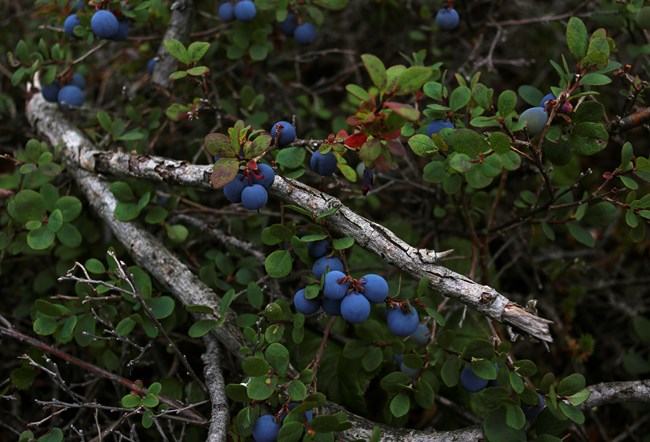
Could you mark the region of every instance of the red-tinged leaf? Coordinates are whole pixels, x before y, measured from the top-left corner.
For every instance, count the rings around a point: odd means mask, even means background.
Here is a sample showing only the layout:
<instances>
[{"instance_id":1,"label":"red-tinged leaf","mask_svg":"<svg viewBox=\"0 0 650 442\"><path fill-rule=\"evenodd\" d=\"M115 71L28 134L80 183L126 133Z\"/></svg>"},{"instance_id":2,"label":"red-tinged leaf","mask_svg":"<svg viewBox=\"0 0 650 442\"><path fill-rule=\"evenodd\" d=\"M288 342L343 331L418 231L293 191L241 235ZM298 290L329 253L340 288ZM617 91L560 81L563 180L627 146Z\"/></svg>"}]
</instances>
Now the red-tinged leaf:
<instances>
[{"instance_id":1,"label":"red-tinged leaf","mask_svg":"<svg viewBox=\"0 0 650 442\"><path fill-rule=\"evenodd\" d=\"M341 129L336 135L336 140L341 140L347 137L348 135L347 131L345 129Z\"/></svg>"},{"instance_id":2,"label":"red-tinged leaf","mask_svg":"<svg viewBox=\"0 0 650 442\"><path fill-rule=\"evenodd\" d=\"M403 157L406 155L406 151L403 144L400 141L396 140L390 140L387 142L387 146L390 152L394 155L398 157Z\"/></svg>"},{"instance_id":3,"label":"red-tinged leaf","mask_svg":"<svg viewBox=\"0 0 650 442\"><path fill-rule=\"evenodd\" d=\"M356 148L357 148L364 144L368 137L369 136L363 133L354 133L346 138L344 142L345 145L349 147Z\"/></svg>"},{"instance_id":4,"label":"red-tinged leaf","mask_svg":"<svg viewBox=\"0 0 650 442\"><path fill-rule=\"evenodd\" d=\"M384 133L378 134L383 138L389 140L393 140L398 138L401 134L401 128L399 128L391 132Z\"/></svg>"},{"instance_id":5,"label":"red-tinged leaf","mask_svg":"<svg viewBox=\"0 0 650 442\"><path fill-rule=\"evenodd\" d=\"M363 125L363 121L356 115L351 115L353 116L348 117L346 121L348 125L356 127L357 126L359 126Z\"/></svg>"},{"instance_id":6,"label":"red-tinged leaf","mask_svg":"<svg viewBox=\"0 0 650 442\"><path fill-rule=\"evenodd\" d=\"M407 104L400 103L394 102L387 102L383 105L409 121L417 121L421 113L418 110Z\"/></svg>"},{"instance_id":7,"label":"red-tinged leaf","mask_svg":"<svg viewBox=\"0 0 650 442\"><path fill-rule=\"evenodd\" d=\"M219 133L211 133L205 136L204 141L205 147L209 154L213 156L218 156L222 158L235 158L237 152L232 148L231 139L227 135Z\"/></svg>"},{"instance_id":8,"label":"red-tinged leaf","mask_svg":"<svg viewBox=\"0 0 650 442\"><path fill-rule=\"evenodd\" d=\"M220 189L230 182L236 177L239 167L239 161L234 158L221 158L214 164L213 171L210 176L210 181L213 188Z\"/></svg>"},{"instance_id":9,"label":"red-tinged leaf","mask_svg":"<svg viewBox=\"0 0 650 442\"><path fill-rule=\"evenodd\" d=\"M376 139L370 139L365 142L361 147L360 151L359 156L363 162L367 164L371 164L381 154L382 150L382 145L380 141Z\"/></svg>"}]
</instances>

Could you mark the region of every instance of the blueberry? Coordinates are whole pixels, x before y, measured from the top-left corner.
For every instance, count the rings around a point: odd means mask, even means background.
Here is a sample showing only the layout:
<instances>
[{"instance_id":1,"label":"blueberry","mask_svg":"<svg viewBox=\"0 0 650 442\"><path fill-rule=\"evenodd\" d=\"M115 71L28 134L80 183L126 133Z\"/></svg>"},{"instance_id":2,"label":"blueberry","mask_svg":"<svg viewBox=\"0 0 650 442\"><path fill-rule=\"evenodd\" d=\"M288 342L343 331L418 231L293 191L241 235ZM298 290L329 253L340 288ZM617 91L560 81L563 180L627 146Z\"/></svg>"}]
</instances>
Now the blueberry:
<instances>
[{"instance_id":1,"label":"blueberry","mask_svg":"<svg viewBox=\"0 0 650 442\"><path fill-rule=\"evenodd\" d=\"M484 389L488 385L488 380L483 379L476 376L472 370L470 365L467 365L461 372L460 377L460 381L464 388L471 392L477 392Z\"/></svg>"},{"instance_id":2,"label":"blueberry","mask_svg":"<svg viewBox=\"0 0 650 442\"><path fill-rule=\"evenodd\" d=\"M149 74L152 74L155 67L157 63L157 57L153 57L155 58L152 58L147 62L146 69Z\"/></svg>"},{"instance_id":3,"label":"blueberry","mask_svg":"<svg viewBox=\"0 0 650 442\"><path fill-rule=\"evenodd\" d=\"M317 173L322 176L330 176L336 171L337 167L337 160L335 155L331 151L325 154L321 154L319 151L315 151L312 156L310 160L310 167Z\"/></svg>"},{"instance_id":4,"label":"blueberry","mask_svg":"<svg viewBox=\"0 0 650 442\"><path fill-rule=\"evenodd\" d=\"M423 324L418 324L416 331L409 335L409 339L413 341L416 345L421 346L426 346L430 339L430 329Z\"/></svg>"},{"instance_id":5,"label":"blueberry","mask_svg":"<svg viewBox=\"0 0 650 442\"><path fill-rule=\"evenodd\" d=\"M253 426L252 433L253 439L257 442L275 442L279 431L281 427L281 423L276 421L274 415L263 415L256 420Z\"/></svg>"},{"instance_id":6,"label":"blueberry","mask_svg":"<svg viewBox=\"0 0 650 442\"><path fill-rule=\"evenodd\" d=\"M247 182L242 174L238 173L236 177L229 183L225 185L223 189L225 197L232 203L237 203L241 202L241 198L242 192L247 185Z\"/></svg>"},{"instance_id":7,"label":"blueberry","mask_svg":"<svg viewBox=\"0 0 650 442\"><path fill-rule=\"evenodd\" d=\"M386 316L386 319L389 330L396 336L408 336L415 332L419 323L419 316L414 307L410 306L409 310L405 312L400 308L396 308L389 310Z\"/></svg>"},{"instance_id":8,"label":"blueberry","mask_svg":"<svg viewBox=\"0 0 650 442\"><path fill-rule=\"evenodd\" d=\"M85 79L82 75L78 73L74 73L69 84L72 85L76 86L80 89L85 89L86 83Z\"/></svg>"},{"instance_id":9,"label":"blueberry","mask_svg":"<svg viewBox=\"0 0 650 442\"><path fill-rule=\"evenodd\" d=\"M265 206L268 200L268 194L266 190L262 185L257 184L253 184L244 188L241 194L241 198L242 204L246 209L253 210L259 209Z\"/></svg>"},{"instance_id":10,"label":"blueberry","mask_svg":"<svg viewBox=\"0 0 650 442\"><path fill-rule=\"evenodd\" d=\"M74 28L79 25L81 25L81 21L80 20L77 16L76 14L71 14L65 19L64 24L64 30L66 34L70 37L76 37L74 33Z\"/></svg>"},{"instance_id":11,"label":"blueberry","mask_svg":"<svg viewBox=\"0 0 650 442\"><path fill-rule=\"evenodd\" d=\"M286 146L292 143L296 138L296 132L295 128L291 123L284 121L279 121L273 125L270 132L273 139L275 140L276 136L277 126L280 125L281 129L280 135L278 141L279 146L282 147Z\"/></svg>"},{"instance_id":12,"label":"blueberry","mask_svg":"<svg viewBox=\"0 0 650 442\"><path fill-rule=\"evenodd\" d=\"M105 10L99 10L91 17L91 28L94 34L99 37L108 39L113 37L118 32L119 24L117 19L112 12Z\"/></svg>"},{"instance_id":13,"label":"blueberry","mask_svg":"<svg viewBox=\"0 0 650 442\"><path fill-rule=\"evenodd\" d=\"M245 22L253 20L256 15L256 9L255 5L252 1L248 0L244 0L237 3L234 8L234 16L240 21Z\"/></svg>"},{"instance_id":14,"label":"blueberry","mask_svg":"<svg viewBox=\"0 0 650 442\"><path fill-rule=\"evenodd\" d=\"M459 15L457 11L452 8L444 7L438 11L435 18L435 22L441 29L446 30L453 30L458 26L459 22Z\"/></svg>"},{"instance_id":15,"label":"blueberry","mask_svg":"<svg viewBox=\"0 0 650 442\"><path fill-rule=\"evenodd\" d=\"M46 101L54 103L58 101L58 94L60 90L60 86L56 80L49 84L42 87L41 92L43 97Z\"/></svg>"},{"instance_id":16,"label":"blueberry","mask_svg":"<svg viewBox=\"0 0 650 442\"><path fill-rule=\"evenodd\" d=\"M341 271L336 270L332 270L325 275L324 280L323 293L325 297L335 300L339 300L343 298L346 294L350 286L348 281L344 281L340 283L338 281L347 276Z\"/></svg>"},{"instance_id":17,"label":"blueberry","mask_svg":"<svg viewBox=\"0 0 650 442\"><path fill-rule=\"evenodd\" d=\"M235 9L233 5L230 1L228 1L221 4L218 11L219 16L222 21L227 22L234 20L235 16Z\"/></svg>"},{"instance_id":18,"label":"blueberry","mask_svg":"<svg viewBox=\"0 0 650 442\"><path fill-rule=\"evenodd\" d=\"M300 289L295 293L293 301L295 307L297 311L306 315L310 315L317 312L320 308L320 301L316 299L307 299L305 296L305 289Z\"/></svg>"},{"instance_id":19,"label":"blueberry","mask_svg":"<svg viewBox=\"0 0 650 442\"><path fill-rule=\"evenodd\" d=\"M316 28L310 23L303 23L295 28L293 35L296 43L303 45L309 45L315 42L318 34Z\"/></svg>"},{"instance_id":20,"label":"blueberry","mask_svg":"<svg viewBox=\"0 0 650 442\"><path fill-rule=\"evenodd\" d=\"M331 299L324 296L321 300L321 304L323 309L328 315L333 316L341 316L341 301L339 300Z\"/></svg>"},{"instance_id":21,"label":"blueberry","mask_svg":"<svg viewBox=\"0 0 650 442\"><path fill-rule=\"evenodd\" d=\"M531 135L535 135L541 132L546 124L548 120L548 114L545 112L543 107L534 107L526 110L520 115L519 120L526 122L526 126L528 131Z\"/></svg>"},{"instance_id":22,"label":"blueberry","mask_svg":"<svg viewBox=\"0 0 650 442\"><path fill-rule=\"evenodd\" d=\"M371 307L369 301L363 295L353 292L346 296L345 296L341 302L341 316L348 322L355 324L365 321L369 316Z\"/></svg>"},{"instance_id":23,"label":"blueberry","mask_svg":"<svg viewBox=\"0 0 650 442\"><path fill-rule=\"evenodd\" d=\"M330 248L330 242L326 239L321 240L309 242L307 246L308 255L314 258L319 258L325 255L329 252Z\"/></svg>"},{"instance_id":24,"label":"blueberry","mask_svg":"<svg viewBox=\"0 0 650 442\"><path fill-rule=\"evenodd\" d=\"M447 120L434 120L429 123L429 124L427 128L427 134L429 137L445 128L454 128L454 124L451 122Z\"/></svg>"},{"instance_id":25,"label":"blueberry","mask_svg":"<svg viewBox=\"0 0 650 442\"><path fill-rule=\"evenodd\" d=\"M68 85L61 88L57 96L57 100L62 109L65 111L69 110L73 107L79 107L83 104L84 100L84 95L82 90L76 86L72 85Z\"/></svg>"},{"instance_id":26,"label":"blueberry","mask_svg":"<svg viewBox=\"0 0 650 442\"><path fill-rule=\"evenodd\" d=\"M540 107L546 108L547 101L552 100L556 100L556 96L554 94L550 93L543 97L540 103Z\"/></svg>"},{"instance_id":27,"label":"blueberry","mask_svg":"<svg viewBox=\"0 0 650 442\"><path fill-rule=\"evenodd\" d=\"M252 179L253 183L262 185L266 189L270 188L274 181L275 176L275 172L269 165L265 164L258 164L258 169L257 173L262 177L258 178L252 175Z\"/></svg>"},{"instance_id":28,"label":"blueberry","mask_svg":"<svg viewBox=\"0 0 650 442\"><path fill-rule=\"evenodd\" d=\"M297 17L293 12L289 12L286 17L283 21L278 24L279 28L282 33L288 36L292 36L297 26Z\"/></svg>"},{"instance_id":29,"label":"blueberry","mask_svg":"<svg viewBox=\"0 0 650 442\"><path fill-rule=\"evenodd\" d=\"M388 284L384 278L375 274L369 274L362 277L359 282L364 286L364 291L363 293L370 302L377 304L383 302L387 298L389 290Z\"/></svg>"},{"instance_id":30,"label":"blueberry","mask_svg":"<svg viewBox=\"0 0 650 442\"><path fill-rule=\"evenodd\" d=\"M329 271L333 271L335 270L339 271L344 272L344 266L341 260L337 257L333 257L329 258L324 256L315 261L312 267L312 271L316 279L320 279L329 267Z\"/></svg>"},{"instance_id":31,"label":"blueberry","mask_svg":"<svg viewBox=\"0 0 650 442\"><path fill-rule=\"evenodd\" d=\"M530 419L534 419L542 412L546 405L545 401L544 396L538 393L538 399L537 404L533 405L529 405L525 403L521 403L521 408L526 418Z\"/></svg>"},{"instance_id":32,"label":"blueberry","mask_svg":"<svg viewBox=\"0 0 650 442\"><path fill-rule=\"evenodd\" d=\"M115 41L122 41L126 39L128 35L129 28L128 27L128 22L125 20L118 22L118 29L116 33L111 37Z\"/></svg>"}]
</instances>

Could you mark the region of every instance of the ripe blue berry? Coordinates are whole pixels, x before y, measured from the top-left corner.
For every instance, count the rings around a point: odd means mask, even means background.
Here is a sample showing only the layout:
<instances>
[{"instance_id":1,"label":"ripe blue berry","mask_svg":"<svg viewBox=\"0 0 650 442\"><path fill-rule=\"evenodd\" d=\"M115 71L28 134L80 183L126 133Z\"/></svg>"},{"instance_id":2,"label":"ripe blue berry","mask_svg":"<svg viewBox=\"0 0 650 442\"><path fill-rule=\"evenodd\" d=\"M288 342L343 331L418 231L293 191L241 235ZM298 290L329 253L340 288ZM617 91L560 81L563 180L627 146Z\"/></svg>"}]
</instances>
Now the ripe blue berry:
<instances>
[{"instance_id":1,"label":"ripe blue berry","mask_svg":"<svg viewBox=\"0 0 650 442\"><path fill-rule=\"evenodd\" d=\"M253 426L252 433L253 439L257 442L275 442L279 431L281 427L281 423L275 421L275 415L263 415L256 420Z\"/></svg>"},{"instance_id":2,"label":"ripe blue berry","mask_svg":"<svg viewBox=\"0 0 650 442\"><path fill-rule=\"evenodd\" d=\"M64 111L68 111L73 107L79 107L83 104L84 100L84 95L82 90L76 86L72 85L68 85L61 88L58 94L57 99L58 103Z\"/></svg>"},{"instance_id":3,"label":"ripe blue berry","mask_svg":"<svg viewBox=\"0 0 650 442\"><path fill-rule=\"evenodd\" d=\"M346 296L345 296L341 302L341 316L348 322L355 324L361 323L369 317L370 311L370 303L363 295L353 292Z\"/></svg>"},{"instance_id":4,"label":"ripe blue berry","mask_svg":"<svg viewBox=\"0 0 650 442\"><path fill-rule=\"evenodd\" d=\"M292 36L297 26L297 17L293 12L289 12L286 17L283 21L278 24L279 28L282 33L288 36Z\"/></svg>"},{"instance_id":5,"label":"ripe blue berry","mask_svg":"<svg viewBox=\"0 0 650 442\"><path fill-rule=\"evenodd\" d=\"M547 101L552 100L556 100L556 96L554 94L550 93L543 97L540 103L540 107L545 108L546 108Z\"/></svg>"},{"instance_id":6,"label":"ripe blue berry","mask_svg":"<svg viewBox=\"0 0 650 442\"><path fill-rule=\"evenodd\" d=\"M337 270L332 270L325 275L324 280L323 292L324 296L330 299L339 300L343 298L346 294L350 286L347 280L340 283L339 284L339 280L346 277L345 273Z\"/></svg>"},{"instance_id":7,"label":"ripe blue berry","mask_svg":"<svg viewBox=\"0 0 650 442\"><path fill-rule=\"evenodd\" d=\"M233 5L230 1L226 1L220 5L218 12L220 19L225 22L229 22L235 19L235 9Z\"/></svg>"},{"instance_id":8,"label":"ripe blue berry","mask_svg":"<svg viewBox=\"0 0 650 442\"><path fill-rule=\"evenodd\" d=\"M71 80L69 84L72 85L76 86L80 89L85 89L86 83L85 79L82 75L78 73L74 73Z\"/></svg>"},{"instance_id":9,"label":"ripe blue berry","mask_svg":"<svg viewBox=\"0 0 650 442\"><path fill-rule=\"evenodd\" d=\"M117 19L112 12L105 10L99 10L91 17L91 28L94 34L99 37L108 39L113 37L118 31L119 24Z\"/></svg>"},{"instance_id":10,"label":"ripe blue berry","mask_svg":"<svg viewBox=\"0 0 650 442\"><path fill-rule=\"evenodd\" d=\"M435 22L441 29L446 30L453 30L458 26L459 22L459 15L457 11L452 8L444 7L438 11L435 18Z\"/></svg>"},{"instance_id":11,"label":"ripe blue berry","mask_svg":"<svg viewBox=\"0 0 650 442\"><path fill-rule=\"evenodd\" d=\"M279 146L282 147L286 146L292 143L296 138L296 132L295 128L291 123L284 121L279 121L273 125L270 132L273 139L276 140L277 128L278 124L281 128L281 130L278 141Z\"/></svg>"},{"instance_id":12,"label":"ripe blue berry","mask_svg":"<svg viewBox=\"0 0 650 442\"><path fill-rule=\"evenodd\" d=\"M389 330L396 336L408 336L415 332L419 323L419 317L417 312L414 307L410 306L409 310L405 312L400 308L396 308L389 310L386 316L386 319Z\"/></svg>"},{"instance_id":13,"label":"ripe blue berry","mask_svg":"<svg viewBox=\"0 0 650 442\"><path fill-rule=\"evenodd\" d=\"M315 261L312 267L312 271L316 279L320 279L327 271L332 271L337 270L343 272L344 270L344 266L341 260L337 257L333 257L329 258L324 256Z\"/></svg>"},{"instance_id":14,"label":"ripe blue berry","mask_svg":"<svg viewBox=\"0 0 650 442\"><path fill-rule=\"evenodd\" d=\"M317 38L318 33L316 28L310 23L303 23L295 28L293 35L296 43L303 45L309 45L315 42Z\"/></svg>"},{"instance_id":15,"label":"ripe blue berry","mask_svg":"<svg viewBox=\"0 0 650 442\"><path fill-rule=\"evenodd\" d=\"M341 300L336 300L323 297L321 300L321 304L323 309L328 315L333 316L341 316Z\"/></svg>"},{"instance_id":16,"label":"ripe blue berry","mask_svg":"<svg viewBox=\"0 0 650 442\"><path fill-rule=\"evenodd\" d=\"M330 248L330 242L326 239L321 240L309 242L307 245L307 250L309 255L313 258L319 258L325 255L329 252Z\"/></svg>"},{"instance_id":17,"label":"ripe blue berry","mask_svg":"<svg viewBox=\"0 0 650 442\"><path fill-rule=\"evenodd\" d=\"M295 307L298 312L308 315L315 313L320 309L320 301L317 299L307 299L305 296L305 289L300 289L295 293L293 301Z\"/></svg>"},{"instance_id":18,"label":"ripe blue berry","mask_svg":"<svg viewBox=\"0 0 650 442\"><path fill-rule=\"evenodd\" d=\"M129 30L128 26L128 22L125 20L118 22L118 28L116 32L111 38L115 41L121 41L125 40L128 36L128 32Z\"/></svg>"},{"instance_id":19,"label":"ripe blue berry","mask_svg":"<svg viewBox=\"0 0 650 442\"><path fill-rule=\"evenodd\" d=\"M337 160L335 155L331 151L325 154L321 154L319 151L315 151L312 156L310 160L310 167L317 173L322 176L330 176L336 171L337 167Z\"/></svg>"},{"instance_id":20,"label":"ripe blue berry","mask_svg":"<svg viewBox=\"0 0 650 442\"><path fill-rule=\"evenodd\" d=\"M66 34L70 37L75 37L74 30L75 26L81 25L81 22L77 15L73 13L66 18L64 22L64 30Z\"/></svg>"},{"instance_id":21,"label":"ripe blue berry","mask_svg":"<svg viewBox=\"0 0 650 442\"><path fill-rule=\"evenodd\" d=\"M377 304L383 302L387 298L389 291L388 284L384 278L375 274L369 274L362 277L359 281L363 285L364 289L363 293L370 302Z\"/></svg>"},{"instance_id":22,"label":"ripe blue berry","mask_svg":"<svg viewBox=\"0 0 650 442\"><path fill-rule=\"evenodd\" d=\"M256 9L255 5L252 1L248 0L244 0L237 3L234 8L234 14L237 20L245 22L253 20L256 15Z\"/></svg>"},{"instance_id":23,"label":"ripe blue berry","mask_svg":"<svg viewBox=\"0 0 650 442\"><path fill-rule=\"evenodd\" d=\"M262 185L265 189L269 189L274 182L275 174L274 170L269 165L265 164L258 164L258 170L256 173L262 177L258 178L253 174L252 179L253 183L256 184Z\"/></svg>"},{"instance_id":24,"label":"ripe blue berry","mask_svg":"<svg viewBox=\"0 0 650 442\"><path fill-rule=\"evenodd\" d=\"M149 74L152 74L156 64L157 64L157 57L153 57L155 58L152 58L147 62L146 69Z\"/></svg>"},{"instance_id":25,"label":"ripe blue berry","mask_svg":"<svg viewBox=\"0 0 650 442\"><path fill-rule=\"evenodd\" d=\"M241 196L242 192L247 185L247 183L242 174L238 173L237 175L230 183L226 184L223 189L225 197L232 203L237 203L241 202Z\"/></svg>"},{"instance_id":26,"label":"ripe blue berry","mask_svg":"<svg viewBox=\"0 0 650 442\"><path fill-rule=\"evenodd\" d=\"M58 94L60 90L60 86L56 80L49 84L42 87L41 92L43 97L46 101L54 103L58 101Z\"/></svg>"},{"instance_id":27,"label":"ripe blue berry","mask_svg":"<svg viewBox=\"0 0 650 442\"><path fill-rule=\"evenodd\" d=\"M244 188L241 194L241 198L242 204L246 209L252 210L256 210L261 208L265 206L268 200L268 194L266 190L262 185L257 184L253 184L249 186Z\"/></svg>"},{"instance_id":28,"label":"ripe blue berry","mask_svg":"<svg viewBox=\"0 0 650 442\"><path fill-rule=\"evenodd\" d=\"M464 388L471 392L477 392L484 389L488 385L488 380L483 379L476 376L472 370L470 365L467 365L461 372L460 377L460 381Z\"/></svg>"},{"instance_id":29,"label":"ripe blue berry","mask_svg":"<svg viewBox=\"0 0 650 442\"><path fill-rule=\"evenodd\" d=\"M538 401L536 405L529 405L522 402L521 406L522 412L523 410L525 416L529 419L534 419L542 412L546 405L545 401L544 396L538 393Z\"/></svg>"},{"instance_id":30,"label":"ripe blue berry","mask_svg":"<svg viewBox=\"0 0 650 442\"><path fill-rule=\"evenodd\" d=\"M429 124L427 128L427 134L429 137L445 128L454 128L454 124L451 122L447 120L434 120L429 123Z\"/></svg>"},{"instance_id":31,"label":"ripe blue berry","mask_svg":"<svg viewBox=\"0 0 650 442\"><path fill-rule=\"evenodd\" d=\"M531 135L535 135L541 132L546 124L548 120L548 115L545 111L543 107L534 107L526 110L520 115L519 121L523 121L526 122L526 126L528 131Z\"/></svg>"},{"instance_id":32,"label":"ripe blue berry","mask_svg":"<svg viewBox=\"0 0 650 442\"><path fill-rule=\"evenodd\" d=\"M429 337L430 332L429 328L422 324L418 324L416 331L409 335L409 339L413 341L416 345L421 346L425 346L428 344L430 336Z\"/></svg>"}]
</instances>

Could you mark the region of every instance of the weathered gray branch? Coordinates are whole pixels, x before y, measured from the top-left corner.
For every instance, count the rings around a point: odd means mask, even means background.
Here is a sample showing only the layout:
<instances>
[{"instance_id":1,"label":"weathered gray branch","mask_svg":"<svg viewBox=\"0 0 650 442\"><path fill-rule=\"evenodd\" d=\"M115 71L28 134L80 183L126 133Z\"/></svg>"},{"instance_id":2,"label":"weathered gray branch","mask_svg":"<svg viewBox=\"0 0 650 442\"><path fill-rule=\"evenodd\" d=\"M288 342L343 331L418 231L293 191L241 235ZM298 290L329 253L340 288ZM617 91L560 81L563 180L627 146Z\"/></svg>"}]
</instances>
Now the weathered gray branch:
<instances>
[{"instance_id":1,"label":"weathered gray branch","mask_svg":"<svg viewBox=\"0 0 650 442\"><path fill-rule=\"evenodd\" d=\"M435 264L445 254L426 249L418 249L407 244L388 229L357 214L345 206L339 199L292 179L277 176L270 193L285 203L299 205L315 216L335 207L338 211L324 220L329 228L341 234L353 237L357 244L376 254L389 264L393 265L415 278L428 277L430 287L442 295L458 300L486 316L514 327L526 334L546 342L552 342L549 327L550 321L535 315L507 298L489 286L481 285L462 275ZM124 153L93 152L89 151L80 159L82 166L90 170L124 176L137 177L155 181L163 181L179 185L210 188L209 178L211 166L191 164L166 158Z\"/></svg>"},{"instance_id":2,"label":"weathered gray branch","mask_svg":"<svg viewBox=\"0 0 650 442\"><path fill-rule=\"evenodd\" d=\"M211 399L212 409L210 420L210 425L206 441L211 442L225 442L227 439L229 423L230 418L227 398L225 392L225 383L223 377L221 366L221 358L219 344L213 336L208 334L203 339L206 346L206 351L202 356L202 360L204 364L204 376L206 385Z\"/></svg>"},{"instance_id":3,"label":"weathered gray branch","mask_svg":"<svg viewBox=\"0 0 650 442\"><path fill-rule=\"evenodd\" d=\"M641 402L650 403L650 379L643 380L622 382L612 382L596 384L588 387L591 393L588 399L581 406L582 410L604 405L627 402Z\"/></svg>"}]
</instances>

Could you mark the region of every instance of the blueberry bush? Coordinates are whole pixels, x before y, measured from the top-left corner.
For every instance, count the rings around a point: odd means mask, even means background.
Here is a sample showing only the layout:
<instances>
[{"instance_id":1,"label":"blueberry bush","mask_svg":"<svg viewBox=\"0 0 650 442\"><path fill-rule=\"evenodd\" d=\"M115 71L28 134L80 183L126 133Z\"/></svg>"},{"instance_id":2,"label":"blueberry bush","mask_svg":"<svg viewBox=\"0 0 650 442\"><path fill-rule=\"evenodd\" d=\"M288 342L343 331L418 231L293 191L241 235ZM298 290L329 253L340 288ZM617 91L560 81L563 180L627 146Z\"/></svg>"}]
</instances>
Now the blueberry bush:
<instances>
[{"instance_id":1,"label":"blueberry bush","mask_svg":"<svg viewBox=\"0 0 650 442\"><path fill-rule=\"evenodd\" d=\"M650 440L650 179L649 136L650 1L641 0L548 1L544 2L324 0L8 0L0 5L3 29L0 71L0 340L4 347L0 370L0 439L47 442L68 440L257 441L473 441Z\"/></svg>"}]
</instances>

